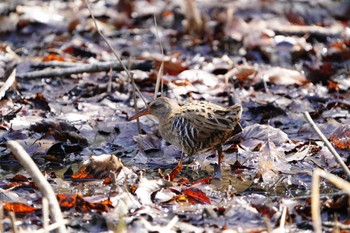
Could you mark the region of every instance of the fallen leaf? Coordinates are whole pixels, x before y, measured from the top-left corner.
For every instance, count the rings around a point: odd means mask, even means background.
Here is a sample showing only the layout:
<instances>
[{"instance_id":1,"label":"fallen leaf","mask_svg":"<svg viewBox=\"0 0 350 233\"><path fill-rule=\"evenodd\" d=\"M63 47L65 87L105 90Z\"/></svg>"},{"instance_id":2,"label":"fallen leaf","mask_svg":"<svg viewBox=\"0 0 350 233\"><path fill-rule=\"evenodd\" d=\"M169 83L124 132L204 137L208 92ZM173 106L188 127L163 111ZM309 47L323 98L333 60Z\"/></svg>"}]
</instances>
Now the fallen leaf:
<instances>
[{"instance_id":1,"label":"fallen leaf","mask_svg":"<svg viewBox=\"0 0 350 233\"><path fill-rule=\"evenodd\" d=\"M146 178L143 177L140 181L138 185L138 187L135 192L136 195L139 199L141 203L141 204L148 205L154 204L151 198L151 194L155 196L154 192L160 191L161 189L170 185L171 184L163 179L155 180L150 180Z\"/></svg>"},{"instance_id":2,"label":"fallen leaf","mask_svg":"<svg viewBox=\"0 0 350 233\"><path fill-rule=\"evenodd\" d=\"M4 202L3 205L4 210L9 211L11 211L17 213L32 213L34 211L38 210L38 208L31 207L31 206L21 203L14 203Z\"/></svg>"},{"instance_id":3,"label":"fallen leaf","mask_svg":"<svg viewBox=\"0 0 350 233\"><path fill-rule=\"evenodd\" d=\"M170 174L166 176L167 180L172 181L174 180L181 171L182 169L182 162L180 161L176 167L172 170Z\"/></svg>"},{"instance_id":4,"label":"fallen leaf","mask_svg":"<svg viewBox=\"0 0 350 233\"><path fill-rule=\"evenodd\" d=\"M78 211L82 211L87 212L92 210L97 212L100 213L104 212L108 212L109 208L110 206L111 208L111 203L108 199L104 201L98 203L94 203L86 201L81 194L75 194L71 195L63 194L57 194L57 198L60 206L63 210L68 210L73 208L77 210Z\"/></svg>"},{"instance_id":5,"label":"fallen leaf","mask_svg":"<svg viewBox=\"0 0 350 233\"><path fill-rule=\"evenodd\" d=\"M192 182L192 185L197 184L210 184L212 180L212 177L207 177L205 178L199 179L195 181Z\"/></svg>"},{"instance_id":6,"label":"fallen leaf","mask_svg":"<svg viewBox=\"0 0 350 233\"><path fill-rule=\"evenodd\" d=\"M112 171L117 173L121 172L120 171L123 167L123 165L119 158L113 155L105 154L97 156L92 156L89 160L85 161L80 169L76 173L72 175L72 179L103 179L107 177L110 173Z\"/></svg>"},{"instance_id":7,"label":"fallen leaf","mask_svg":"<svg viewBox=\"0 0 350 233\"><path fill-rule=\"evenodd\" d=\"M199 203L204 204L211 204L210 199L204 192L197 188L190 188L185 190L184 189L183 194L186 196L193 199L197 205Z\"/></svg>"},{"instance_id":8,"label":"fallen leaf","mask_svg":"<svg viewBox=\"0 0 350 233\"><path fill-rule=\"evenodd\" d=\"M331 135L329 139L336 148L343 149L350 149L350 125L348 124L344 124L335 129Z\"/></svg>"},{"instance_id":9,"label":"fallen leaf","mask_svg":"<svg viewBox=\"0 0 350 233\"><path fill-rule=\"evenodd\" d=\"M50 54L43 58L42 61L44 62L55 61L59 61L64 62L65 60L64 58L56 54L52 53L50 53Z\"/></svg>"},{"instance_id":10,"label":"fallen leaf","mask_svg":"<svg viewBox=\"0 0 350 233\"><path fill-rule=\"evenodd\" d=\"M298 71L284 68L277 67L273 67L267 70L264 70L258 73L256 78L260 78L265 81L280 85L304 85L308 83L308 81L304 75Z\"/></svg>"}]
</instances>

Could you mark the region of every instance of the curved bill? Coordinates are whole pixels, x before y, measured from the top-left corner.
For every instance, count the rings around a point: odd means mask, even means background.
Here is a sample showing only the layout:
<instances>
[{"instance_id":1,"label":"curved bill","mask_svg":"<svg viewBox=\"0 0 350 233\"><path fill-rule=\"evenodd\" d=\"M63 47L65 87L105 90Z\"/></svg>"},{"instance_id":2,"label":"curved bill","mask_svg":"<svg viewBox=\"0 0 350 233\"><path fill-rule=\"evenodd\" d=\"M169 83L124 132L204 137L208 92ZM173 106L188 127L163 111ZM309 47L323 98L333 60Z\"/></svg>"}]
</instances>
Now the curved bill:
<instances>
[{"instance_id":1,"label":"curved bill","mask_svg":"<svg viewBox=\"0 0 350 233\"><path fill-rule=\"evenodd\" d=\"M149 108L147 108L143 110L129 118L128 121L131 121L136 119L142 116L150 114L150 112Z\"/></svg>"}]
</instances>

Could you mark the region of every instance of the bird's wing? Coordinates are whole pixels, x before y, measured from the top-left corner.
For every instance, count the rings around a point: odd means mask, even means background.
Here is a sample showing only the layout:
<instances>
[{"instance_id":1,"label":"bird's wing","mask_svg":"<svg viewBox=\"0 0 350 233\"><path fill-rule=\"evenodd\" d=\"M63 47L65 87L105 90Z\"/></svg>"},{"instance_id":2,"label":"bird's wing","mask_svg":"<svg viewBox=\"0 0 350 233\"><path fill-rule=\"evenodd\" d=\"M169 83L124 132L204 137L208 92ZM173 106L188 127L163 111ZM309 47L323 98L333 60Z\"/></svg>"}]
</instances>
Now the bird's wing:
<instances>
[{"instance_id":1,"label":"bird's wing","mask_svg":"<svg viewBox=\"0 0 350 233\"><path fill-rule=\"evenodd\" d=\"M184 112L182 112L174 116L173 122L172 129L177 131L179 136L184 138L188 138L191 140L195 140L205 142L207 139L215 134L226 133L224 132L232 131L238 123L239 119L233 118L229 116L230 110L223 109L217 110L206 110L199 112L196 111L196 109L188 109Z\"/></svg>"},{"instance_id":2,"label":"bird's wing","mask_svg":"<svg viewBox=\"0 0 350 233\"><path fill-rule=\"evenodd\" d=\"M177 132L177 135L184 140L189 140L189 142L194 142L195 141L202 142L206 142L206 141L216 130L217 129L209 128L209 125L206 125L198 119L197 120L191 119L189 116L185 115L187 116L175 116L172 121L171 129L173 132ZM191 145L191 143L187 144Z\"/></svg>"}]
</instances>

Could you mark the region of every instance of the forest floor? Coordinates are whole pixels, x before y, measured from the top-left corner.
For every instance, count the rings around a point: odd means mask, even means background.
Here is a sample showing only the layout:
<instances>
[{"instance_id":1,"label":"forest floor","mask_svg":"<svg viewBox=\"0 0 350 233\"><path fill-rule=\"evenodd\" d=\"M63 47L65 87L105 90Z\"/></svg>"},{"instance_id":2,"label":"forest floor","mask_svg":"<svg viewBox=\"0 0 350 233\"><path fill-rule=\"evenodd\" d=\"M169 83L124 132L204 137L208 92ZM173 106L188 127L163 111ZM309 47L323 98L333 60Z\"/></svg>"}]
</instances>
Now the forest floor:
<instances>
[{"instance_id":1,"label":"forest floor","mask_svg":"<svg viewBox=\"0 0 350 233\"><path fill-rule=\"evenodd\" d=\"M4 85L0 88L1 108L0 145L1 231L47 229L41 191L28 172L14 156L7 143L16 140L33 159L51 185L58 198L68 232L252 232L313 232L316 224L311 213L313 195L311 191L313 173L316 167L347 180L347 175L304 116L308 113L348 166L350 143L350 5L348 1L315 0L311 1L273 1L265 0L209 1L111 0L89 1L96 21L92 18L85 1L38 1L5 0L0 5L0 77ZM128 118L136 113L131 75L145 102L137 95L137 108L142 109L155 95L157 78L161 77L160 94L176 100L180 105L203 100L227 107L233 104L240 104L244 107L241 122L243 131L225 143L221 179L212 176L217 159L214 153L201 154L189 158L172 145L164 142L159 133L157 120L150 116L140 118L139 126L136 121L127 122ZM323 232L350 232L348 193L323 179L317 185L321 194L319 203ZM98 32L95 22L126 67L126 71Z\"/></svg>"}]
</instances>

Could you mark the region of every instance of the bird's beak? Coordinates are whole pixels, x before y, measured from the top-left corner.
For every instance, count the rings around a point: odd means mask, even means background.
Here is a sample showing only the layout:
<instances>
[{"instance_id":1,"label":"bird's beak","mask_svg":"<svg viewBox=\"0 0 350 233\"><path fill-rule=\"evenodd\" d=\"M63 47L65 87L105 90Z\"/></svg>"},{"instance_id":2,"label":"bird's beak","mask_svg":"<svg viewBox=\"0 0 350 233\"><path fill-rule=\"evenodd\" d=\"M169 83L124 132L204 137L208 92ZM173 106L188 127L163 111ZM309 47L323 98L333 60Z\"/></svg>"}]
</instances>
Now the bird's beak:
<instances>
[{"instance_id":1,"label":"bird's beak","mask_svg":"<svg viewBox=\"0 0 350 233\"><path fill-rule=\"evenodd\" d=\"M147 108L143 110L129 118L128 121L131 121L136 119L142 116L150 114L150 112L149 108Z\"/></svg>"}]
</instances>

